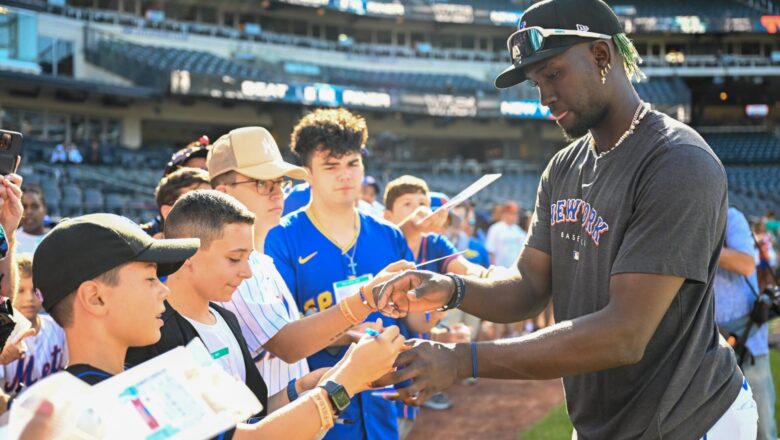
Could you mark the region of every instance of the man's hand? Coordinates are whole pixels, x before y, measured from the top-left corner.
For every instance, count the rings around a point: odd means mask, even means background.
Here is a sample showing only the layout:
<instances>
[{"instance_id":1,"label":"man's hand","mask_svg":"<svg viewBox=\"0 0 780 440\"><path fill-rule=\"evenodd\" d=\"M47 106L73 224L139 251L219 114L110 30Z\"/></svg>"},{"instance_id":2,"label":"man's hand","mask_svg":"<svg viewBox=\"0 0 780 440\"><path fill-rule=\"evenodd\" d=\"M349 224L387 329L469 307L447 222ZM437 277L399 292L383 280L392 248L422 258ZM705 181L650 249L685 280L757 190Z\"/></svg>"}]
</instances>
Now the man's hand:
<instances>
[{"instance_id":1,"label":"man's hand","mask_svg":"<svg viewBox=\"0 0 780 440\"><path fill-rule=\"evenodd\" d=\"M426 219L432 212L430 208L426 206L420 206L413 212L398 224L399 229L401 229L405 236L412 236L434 232L441 232L447 223L448 217L448 210L444 209L435 213Z\"/></svg>"},{"instance_id":2,"label":"man's hand","mask_svg":"<svg viewBox=\"0 0 780 440\"><path fill-rule=\"evenodd\" d=\"M450 277L427 271L413 270L399 274L384 283L376 285L372 291L377 306L381 313L396 318L405 316L411 312L422 312L433 311L447 304L450 300L455 288L453 281Z\"/></svg>"},{"instance_id":3,"label":"man's hand","mask_svg":"<svg viewBox=\"0 0 780 440\"><path fill-rule=\"evenodd\" d=\"M379 387L384 387L400 383L412 379L412 384L407 387L397 389L398 397L392 400L399 400L408 405L418 406L436 393L444 390L460 379L468 377L467 373L463 371L466 366L461 364L470 362L470 357L466 356L459 352L455 345L415 339L407 341L407 344L413 344L413 348L400 353L395 363L397 370L384 376L372 385Z\"/></svg>"},{"instance_id":4,"label":"man's hand","mask_svg":"<svg viewBox=\"0 0 780 440\"><path fill-rule=\"evenodd\" d=\"M363 287L364 296L369 307L373 310L377 310L377 307L374 295L370 294L376 287L392 279L405 270L411 270L415 268L415 263L404 260L399 260L387 266L380 272L367 284Z\"/></svg>"},{"instance_id":5,"label":"man's hand","mask_svg":"<svg viewBox=\"0 0 780 440\"><path fill-rule=\"evenodd\" d=\"M13 238L16 230L19 226L23 213L21 184L22 186L22 177L15 174L10 174L0 178L0 222L9 240Z\"/></svg>"}]
</instances>

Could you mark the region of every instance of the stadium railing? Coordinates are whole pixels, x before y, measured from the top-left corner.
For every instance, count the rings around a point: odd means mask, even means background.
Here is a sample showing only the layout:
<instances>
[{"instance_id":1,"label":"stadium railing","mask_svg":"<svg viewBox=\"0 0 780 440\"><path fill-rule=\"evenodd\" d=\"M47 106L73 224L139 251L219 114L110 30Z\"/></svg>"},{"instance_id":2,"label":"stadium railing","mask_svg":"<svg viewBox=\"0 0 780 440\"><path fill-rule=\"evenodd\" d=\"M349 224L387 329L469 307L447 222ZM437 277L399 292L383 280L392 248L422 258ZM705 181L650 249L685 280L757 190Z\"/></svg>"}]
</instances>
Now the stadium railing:
<instances>
[{"instance_id":1,"label":"stadium railing","mask_svg":"<svg viewBox=\"0 0 780 440\"><path fill-rule=\"evenodd\" d=\"M187 34L192 34L252 42L257 42L381 57L430 59L460 61L471 61L489 63L505 63L508 57L503 46L492 52L482 50L441 48L428 46L425 50L399 45L358 43L343 44L318 38L279 33L264 30L258 33L246 32L233 28L204 23L170 20L153 21L132 14L113 11L65 6L46 5L38 8L50 12L81 20L125 26L153 32L164 31ZM634 1L630 3L639 8L637 13L653 17L668 15L673 16L698 15L707 11L717 11L718 16L754 17L761 13L755 8L730 0L702 0L695 0L693 7L686 2L669 1L665 2L649 1ZM747 65L768 65L772 63L770 57L745 57L732 55L720 57L721 65ZM718 58L692 55L686 57L685 65L694 67L718 65ZM667 67L677 63L668 62L662 57L647 56L648 67ZM22 1L18 3L38 3ZM660 8L658 13L652 8Z\"/></svg>"},{"instance_id":2,"label":"stadium railing","mask_svg":"<svg viewBox=\"0 0 780 440\"><path fill-rule=\"evenodd\" d=\"M464 93L468 95L497 96L507 99L539 100L538 92L527 84L504 91L497 91L490 80L480 81L469 76L419 72L380 71L322 65L315 62L305 64L282 62L275 64L258 59L252 60L249 64L220 57L208 52L178 48L143 45L127 41L125 37L95 29L87 29L85 51L88 61L129 79L133 80L136 84L164 89L168 87L172 71L178 70L218 77L229 76L233 78L263 81L318 83L349 87L362 86L378 91L403 90L448 93ZM637 84L637 90L642 98L660 105L690 105L690 91L679 78L654 79Z\"/></svg>"}]
</instances>

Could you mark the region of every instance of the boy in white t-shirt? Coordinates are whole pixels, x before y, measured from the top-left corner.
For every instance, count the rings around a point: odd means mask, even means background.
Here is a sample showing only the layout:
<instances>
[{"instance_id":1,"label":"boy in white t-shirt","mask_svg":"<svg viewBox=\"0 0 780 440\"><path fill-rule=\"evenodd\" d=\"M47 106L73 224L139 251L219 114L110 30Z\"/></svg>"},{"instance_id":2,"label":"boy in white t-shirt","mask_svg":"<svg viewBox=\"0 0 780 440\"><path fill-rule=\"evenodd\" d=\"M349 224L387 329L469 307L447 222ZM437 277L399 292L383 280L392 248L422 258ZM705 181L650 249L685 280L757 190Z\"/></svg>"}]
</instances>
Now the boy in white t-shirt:
<instances>
[{"instance_id":1,"label":"boy in white t-shirt","mask_svg":"<svg viewBox=\"0 0 780 440\"><path fill-rule=\"evenodd\" d=\"M67 364L67 353L65 335L63 329L48 315L39 313L42 307L42 299L34 288L32 278L32 256L28 254L17 254L16 259L19 276L19 286L12 299L15 309L31 322L33 327L37 332L35 336L28 337L23 341L26 348L25 356L0 368L0 381L2 385L0 392L0 413L5 412L11 398L43 378L65 368Z\"/></svg>"}]
</instances>

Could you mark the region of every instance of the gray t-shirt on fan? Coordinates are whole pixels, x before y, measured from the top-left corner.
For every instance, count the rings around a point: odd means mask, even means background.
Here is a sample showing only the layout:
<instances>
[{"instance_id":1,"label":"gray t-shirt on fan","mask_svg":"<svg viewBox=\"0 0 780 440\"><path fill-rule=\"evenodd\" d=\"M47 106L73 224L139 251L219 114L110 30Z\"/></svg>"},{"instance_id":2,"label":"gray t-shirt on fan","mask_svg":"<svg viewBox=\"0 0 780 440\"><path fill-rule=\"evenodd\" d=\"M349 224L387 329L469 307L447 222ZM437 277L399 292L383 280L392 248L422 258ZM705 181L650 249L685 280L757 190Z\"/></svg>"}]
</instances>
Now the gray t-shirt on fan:
<instances>
[{"instance_id":1,"label":"gray t-shirt on fan","mask_svg":"<svg viewBox=\"0 0 780 440\"><path fill-rule=\"evenodd\" d=\"M659 112L649 112L631 135L617 148L598 160L590 147L590 134L557 153L542 175L527 245L552 255L552 294L556 321L561 322L599 311L608 304L610 276L623 273L650 273L684 277L685 281L646 348L644 356L639 364L563 378L569 414L580 439L699 439L719 419L738 395L743 380L732 351L719 336L714 319L713 284L725 231L728 203L725 169L705 141L693 129Z\"/></svg>"}]
</instances>

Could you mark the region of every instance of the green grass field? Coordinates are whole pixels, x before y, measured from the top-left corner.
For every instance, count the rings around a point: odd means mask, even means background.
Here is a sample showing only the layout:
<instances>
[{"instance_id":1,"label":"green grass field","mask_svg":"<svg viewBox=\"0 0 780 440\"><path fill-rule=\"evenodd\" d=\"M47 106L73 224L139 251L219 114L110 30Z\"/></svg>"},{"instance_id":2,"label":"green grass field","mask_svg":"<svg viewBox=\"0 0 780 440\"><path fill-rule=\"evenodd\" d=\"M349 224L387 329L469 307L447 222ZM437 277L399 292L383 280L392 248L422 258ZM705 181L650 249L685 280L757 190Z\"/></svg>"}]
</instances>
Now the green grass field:
<instances>
[{"instance_id":1,"label":"green grass field","mask_svg":"<svg viewBox=\"0 0 780 440\"><path fill-rule=\"evenodd\" d=\"M525 433L520 435L520 439L525 440L566 440L571 438L572 431L572 427L566 411L565 404L561 404L546 415L543 419L533 426Z\"/></svg>"},{"instance_id":2,"label":"green grass field","mask_svg":"<svg viewBox=\"0 0 780 440\"><path fill-rule=\"evenodd\" d=\"M521 434L520 438L524 440L567 440L571 438L572 428L566 412L565 405L562 404L555 408L540 421L534 425L526 432ZM780 396L780 352L776 350L772 350L770 356L770 360L772 369L776 396ZM775 417L780 427L780 399L776 399Z\"/></svg>"}]
</instances>

